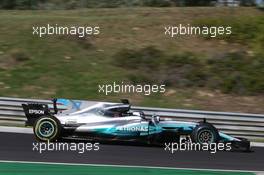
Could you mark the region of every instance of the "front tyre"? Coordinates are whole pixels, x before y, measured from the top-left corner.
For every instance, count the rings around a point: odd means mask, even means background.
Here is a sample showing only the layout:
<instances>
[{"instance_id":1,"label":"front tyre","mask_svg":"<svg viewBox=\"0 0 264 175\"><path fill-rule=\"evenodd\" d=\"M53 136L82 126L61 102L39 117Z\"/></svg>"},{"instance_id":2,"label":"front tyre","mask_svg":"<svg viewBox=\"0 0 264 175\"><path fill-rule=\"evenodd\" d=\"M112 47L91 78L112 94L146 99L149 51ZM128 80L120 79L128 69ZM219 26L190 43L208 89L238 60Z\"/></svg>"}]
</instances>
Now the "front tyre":
<instances>
[{"instance_id":1,"label":"front tyre","mask_svg":"<svg viewBox=\"0 0 264 175\"><path fill-rule=\"evenodd\" d=\"M205 144L217 143L219 139L219 134L217 130L212 124L208 123L200 123L199 125L195 127L191 135L191 139L196 143L203 144L207 143Z\"/></svg>"},{"instance_id":2,"label":"front tyre","mask_svg":"<svg viewBox=\"0 0 264 175\"><path fill-rule=\"evenodd\" d=\"M49 116L45 116L36 120L35 124L34 125L34 134L37 139L37 140L42 141L54 141L58 139L59 139L61 128L60 123L55 117Z\"/></svg>"}]
</instances>

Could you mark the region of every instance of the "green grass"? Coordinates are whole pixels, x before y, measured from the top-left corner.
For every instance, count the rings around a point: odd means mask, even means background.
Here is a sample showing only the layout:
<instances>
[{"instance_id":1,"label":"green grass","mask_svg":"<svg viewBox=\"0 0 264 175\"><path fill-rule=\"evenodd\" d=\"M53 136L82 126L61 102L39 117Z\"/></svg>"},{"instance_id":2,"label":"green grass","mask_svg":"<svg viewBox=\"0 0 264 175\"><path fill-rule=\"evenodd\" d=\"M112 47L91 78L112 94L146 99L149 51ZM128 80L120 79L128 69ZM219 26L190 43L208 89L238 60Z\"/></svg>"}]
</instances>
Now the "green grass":
<instances>
[{"instance_id":1,"label":"green grass","mask_svg":"<svg viewBox=\"0 0 264 175\"><path fill-rule=\"evenodd\" d=\"M217 171L195 170L187 170L189 169L184 170L170 169L152 168L126 167L102 166L98 165L99 166L81 165L56 165L52 164L28 163L0 163L0 175L33 175L38 174L42 175L43 174L69 175L75 174L82 175L92 174L95 175L106 175L104 174L113 175L143 175L182 175L251 175L254 173L240 172Z\"/></svg>"},{"instance_id":2,"label":"green grass","mask_svg":"<svg viewBox=\"0 0 264 175\"><path fill-rule=\"evenodd\" d=\"M249 46L255 53L264 54L263 48L264 46L264 32L263 34L264 28L264 16L250 16L250 15L245 17L223 18L218 18L212 17L205 19L195 20L195 24L202 26L206 25L207 26L228 26L232 27L232 34L228 36L227 35L217 36L218 39L223 39L231 43L233 42L245 44ZM210 37L206 36L207 39L210 39Z\"/></svg>"},{"instance_id":3,"label":"green grass","mask_svg":"<svg viewBox=\"0 0 264 175\"><path fill-rule=\"evenodd\" d=\"M220 106L214 103L205 96L201 97L197 95L197 91L207 91L207 88L194 87L184 88L173 85L166 89L173 93L146 96L139 94L111 94L107 96L98 93L98 84L110 84L114 81L131 83L131 74L140 78L140 72L137 67L130 70L124 69L122 65L117 66L113 63L117 54L124 49L138 50L151 46L160 50L168 55L180 54L190 52L200 58L214 57L214 55L228 53L234 50L241 50L241 48L255 52L259 52L260 49L250 44L251 40L249 44L239 43L233 45L225 44L219 44L219 40L207 40L202 37L182 37L171 39L164 36L164 26L171 25L194 23L198 20L205 19L209 16L225 18L243 18L247 16L261 17L264 13L253 8L202 8L130 8L75 10L39 11L0 11L0 96L44 98L60 97L67 98L112 101L116 101L120 98L129 97L133 103L139 105L198 109L231 110L230 105ZM66 26L78 25L83 26L94 26L99 25L102 33L96 37L91 37L81 40L75 37L59 36L52 36L40 38L32 35L32 26L38 26L47 25L48 23ZM264 111L263 103L256 102L256 100L251 100L251 102L245 101L253 112ZM237 103L237 110L245 111L245 107ZM153 77L160 73L152 71ZM217 95L214 90L209 90L213 95ZM261 100L261 93L256 98ZM228 101L219 97L224 103Z\"/></svg>"}]
</instances>

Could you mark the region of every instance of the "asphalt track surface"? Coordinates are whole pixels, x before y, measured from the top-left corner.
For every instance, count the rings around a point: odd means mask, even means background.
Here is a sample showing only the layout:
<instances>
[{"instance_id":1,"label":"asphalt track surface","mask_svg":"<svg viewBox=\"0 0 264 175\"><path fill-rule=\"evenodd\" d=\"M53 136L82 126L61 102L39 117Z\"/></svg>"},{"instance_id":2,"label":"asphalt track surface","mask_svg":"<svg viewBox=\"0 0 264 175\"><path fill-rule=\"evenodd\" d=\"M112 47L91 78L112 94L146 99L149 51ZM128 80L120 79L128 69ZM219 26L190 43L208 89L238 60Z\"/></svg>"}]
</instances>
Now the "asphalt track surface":
<instances>
[{"instance_id":1,"label":"asphalt track surface","mask_svg":"<svg viewBox=\"0 0 264 175\"><path fill-rule=\"evenodd\" d=\"M166 167L187 168L210 169L239 170L264 171L264 147L253 147L254 151L249 153L239 152L217 152L215 155L205 151L179 151L172 154L163 150L165 148L157 147L136 146L122 145L118 145L100 144L100 151L92 151L81 154L73 151L56 151L40 153L36 151L32 151L33 147L32 143L35 142L34 136L31 134L5 133L0 133L0 160L17 161L48 162L76 163L93 164L127 165L142 166L155 166Z\"/></svg>"}]
</instances>

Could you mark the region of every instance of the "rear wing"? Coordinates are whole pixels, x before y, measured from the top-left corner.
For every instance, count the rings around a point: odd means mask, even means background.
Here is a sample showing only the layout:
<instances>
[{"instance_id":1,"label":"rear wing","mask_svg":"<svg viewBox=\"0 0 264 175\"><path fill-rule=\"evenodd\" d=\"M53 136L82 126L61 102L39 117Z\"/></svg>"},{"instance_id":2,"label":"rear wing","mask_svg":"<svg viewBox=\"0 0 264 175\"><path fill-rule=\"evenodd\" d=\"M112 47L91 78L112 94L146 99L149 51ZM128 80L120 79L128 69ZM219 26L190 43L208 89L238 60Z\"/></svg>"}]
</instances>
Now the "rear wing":
<instances>
[{"instance_id":1,"label":"rear wing","mask_svg":"<svg viewBox=\"0 0 264 175\"><path fill-rule=\"evenodd\" d=\"M27 118L26 125L27 126L33 126L35 122L38 118L42 116L49 115L50 113L50 111L47 104L40 104L34 103L30 103L28 104L22 104L23 109L26 117Z\"/></svg>"},{"instance_id":2,"label":"rear wing","mask_svg":"<svg viewBox=\"0 0 264 175\"><path fill-rule=\"evenodd\" d=\"M39 117L55 114L58 112L57 103L56 105L57 99L52 99L53 103L54 113L51 112L48 106L48 104L34 103L22 104L22 107L24 111L25 115L27 119L26 124L26 126L33 126L35 122Z\"/></svg>"}]
</instances>

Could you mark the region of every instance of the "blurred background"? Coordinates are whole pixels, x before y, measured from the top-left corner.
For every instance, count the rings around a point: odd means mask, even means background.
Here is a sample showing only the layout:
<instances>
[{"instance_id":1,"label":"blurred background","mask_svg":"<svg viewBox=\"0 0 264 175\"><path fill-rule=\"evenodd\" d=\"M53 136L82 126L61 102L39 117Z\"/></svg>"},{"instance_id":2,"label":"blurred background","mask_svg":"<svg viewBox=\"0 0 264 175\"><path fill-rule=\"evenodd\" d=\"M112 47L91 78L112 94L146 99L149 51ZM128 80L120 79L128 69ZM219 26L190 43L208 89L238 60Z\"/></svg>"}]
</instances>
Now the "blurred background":
<instances>
[{"instance_id":1,"label":"blurred background","mask_svg":"<svg viewBox=\"0 0 264 175\"><path fill-rule=\"evenodd\" d=\"M116 101L121 98L129 98L133 104L145 106L238 112L264 113L264 0L221 0L217 1L205 0L0 0L0 96L40 98L49 99L55 97L89 100ZM181 23L196 26L232 26L232 35L211 38L207 36L183 36L172 38L164 35L164 27L170 25L176 26ZM98 92L98 84L112 84L113 81L137 84L166 84L166 90L165 94L154 94L147 96L140 94L111 94L107 96ZM32 33L32 26L46 26L47 24L63 26L100 26L100 35L81 38L77 36L56 35L40 38Z\"/></svg>"}]
</instances>

